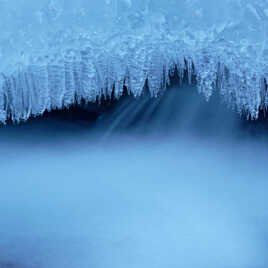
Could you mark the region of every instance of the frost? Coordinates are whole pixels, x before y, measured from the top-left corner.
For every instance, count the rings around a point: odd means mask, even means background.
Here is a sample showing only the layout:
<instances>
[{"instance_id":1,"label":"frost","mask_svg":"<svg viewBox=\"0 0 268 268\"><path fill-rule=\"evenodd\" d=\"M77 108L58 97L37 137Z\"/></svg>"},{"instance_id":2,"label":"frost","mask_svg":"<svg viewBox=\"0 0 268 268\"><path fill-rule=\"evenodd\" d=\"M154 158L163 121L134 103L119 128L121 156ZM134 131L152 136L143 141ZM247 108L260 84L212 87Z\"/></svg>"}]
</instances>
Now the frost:
<instances>
[{"instance_id":1,"label":"frost","mask_svg":"<svg viewBox=\"0 0 268 268\"><path fill-rule=\"evenodd\" d=\"M223 1L205 0L101 0L95 1L79 0L75 1L59 0L55 1L41 0L37 1L23 0L10 1L0 0L0 26L2 30L0 36L0 121L4 123L9 119L16 122L41 114L47 110L64 108L82 100L94 103L102 94L105 98L113 93L118 99L122 94L124 84L134 96L140 96L147 82L152 97L158 96L161 90L165 90L176 70L181 83L186 77L189 83L197 83L197 89L207 100L216 92L220 93L228 105L252 119L258 118L259 110L268 108L267 80L268 80L268 0L227 0Z\"/></svg>"}]
</instances>

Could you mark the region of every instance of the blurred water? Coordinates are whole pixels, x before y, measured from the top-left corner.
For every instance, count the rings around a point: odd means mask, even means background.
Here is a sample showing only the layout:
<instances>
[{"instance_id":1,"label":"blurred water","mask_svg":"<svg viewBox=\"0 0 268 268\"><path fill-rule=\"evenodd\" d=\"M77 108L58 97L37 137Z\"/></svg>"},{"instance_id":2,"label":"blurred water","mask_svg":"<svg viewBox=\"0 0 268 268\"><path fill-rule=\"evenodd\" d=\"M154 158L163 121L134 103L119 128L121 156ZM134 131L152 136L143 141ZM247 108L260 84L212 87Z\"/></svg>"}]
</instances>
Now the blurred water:
<instances>
[{"instance_id":1,"label":"blurred water","mask_svg":"<svg viewBox=\"0 0 268 268\"><path fill-rule=\"evenodd\" d=\"M116 108L106 113L95 123L71 121L53 117L31 121L23 125L0 128L0 164L1 170L0 193L0 267L24 268L33 267L66 268L185 267L263 268L268 266L267 253L268 239L267 220L268 183L266 169L268 157L266 136L252 136L252 130L233 113L225 109L225 105L218 103L217 98L207 105L191 88L172 88L159 100L142 99L137 101L127 98L118 104Z\"/></svg>"}]
</instances>

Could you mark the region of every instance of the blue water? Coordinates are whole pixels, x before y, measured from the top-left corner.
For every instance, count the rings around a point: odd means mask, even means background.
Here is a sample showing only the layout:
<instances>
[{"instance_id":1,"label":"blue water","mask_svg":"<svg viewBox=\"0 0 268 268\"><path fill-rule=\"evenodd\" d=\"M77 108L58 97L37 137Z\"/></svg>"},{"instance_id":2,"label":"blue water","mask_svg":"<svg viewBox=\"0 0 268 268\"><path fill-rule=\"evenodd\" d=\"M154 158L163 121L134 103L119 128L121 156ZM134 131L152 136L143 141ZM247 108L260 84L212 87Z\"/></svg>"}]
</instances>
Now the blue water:
<instances>
[{"instance_id":1,"label":"blue water","mask_svg":"<svg viewBox=\"0 0 268 268\"><path fill-rule=\"evenodd\" d=\"M224 106L217 106L211 113L202 99L191 98L177 99L179 91L170 92L157 107L155 117L142 118L137 114L133 120L133 110L140 109L138 103L131 106L122 104L118 109L99 119L97 125L53 118L35 120L20 126L10 126L0 129L0 166L1 170L0 193L0 268L48 267L53 268L123 268L127 267L140 268L157 267L216 268L262 268L267 267L268 225L268 183L266 166L268 158L267 143L264 138L248 135L244 132L236 115L225 111ZM145 102L145 115L152 114L148 110L149 104Z\"/></svg>"}]
</instances>

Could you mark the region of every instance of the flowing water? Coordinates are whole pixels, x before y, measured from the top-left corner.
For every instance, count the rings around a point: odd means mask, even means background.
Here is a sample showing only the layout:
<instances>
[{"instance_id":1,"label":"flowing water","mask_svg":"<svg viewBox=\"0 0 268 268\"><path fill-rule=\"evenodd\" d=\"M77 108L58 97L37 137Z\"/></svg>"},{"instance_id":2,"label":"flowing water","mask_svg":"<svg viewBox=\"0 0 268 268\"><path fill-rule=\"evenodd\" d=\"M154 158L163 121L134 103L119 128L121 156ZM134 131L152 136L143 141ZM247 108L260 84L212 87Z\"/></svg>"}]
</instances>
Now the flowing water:
<instances>
[{"instance_id":1,"label":"flowing water","mask_svg":"<svg viewBox=\"0 0 268 268\"><path fill-rule=\"evenodd\" d=\"M245 123L215 98L208 104L189 87L175 88L170 89L159 99L142 98L138 100L126 98L109 111L103 113L96 122L67 120L65 115L35 119L18 126L8 126L0 128L0 268L7 268L112 268L160 268L164 267L207 268L264 268L268 266L267 250L268 244L268 177L266 168L268 157L265 123Z\"/></svg>"}]
</instances>

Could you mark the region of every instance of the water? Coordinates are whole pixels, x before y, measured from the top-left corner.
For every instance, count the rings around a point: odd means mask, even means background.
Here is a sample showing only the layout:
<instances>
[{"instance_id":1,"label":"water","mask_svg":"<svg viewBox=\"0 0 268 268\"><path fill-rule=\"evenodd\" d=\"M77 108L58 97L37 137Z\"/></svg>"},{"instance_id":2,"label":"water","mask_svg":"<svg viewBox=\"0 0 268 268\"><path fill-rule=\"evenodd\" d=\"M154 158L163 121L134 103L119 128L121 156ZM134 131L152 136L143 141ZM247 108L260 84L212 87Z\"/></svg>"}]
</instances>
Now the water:
<instances>
[{"instance_id":1,"label":"water","mask_svg":"<svg viewBox=\"0 0 268 268\"><path fill-rule=\"evenodd\" d=\"M265 131L260 132L255 125L243 123L238 116L227 110L215 100L208 104L188 88L180 89L174 88L158 100L145 99L136 101L127 98L101 117L96 124L67 120L61 117L51 117L35 120L20 126L11 126L0 129L0 165L1 169L0 206L0 268L22 268L35 267L64 268L151 267L187 267L262 268L268 265L267 255L268 237L267 225L268 217L267 203L268 185L266 166L268 158Z\"/></svg>"}]
</instances>

